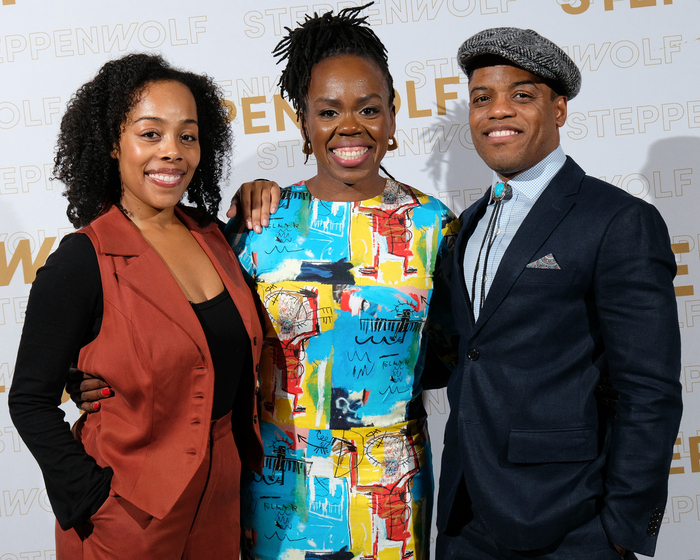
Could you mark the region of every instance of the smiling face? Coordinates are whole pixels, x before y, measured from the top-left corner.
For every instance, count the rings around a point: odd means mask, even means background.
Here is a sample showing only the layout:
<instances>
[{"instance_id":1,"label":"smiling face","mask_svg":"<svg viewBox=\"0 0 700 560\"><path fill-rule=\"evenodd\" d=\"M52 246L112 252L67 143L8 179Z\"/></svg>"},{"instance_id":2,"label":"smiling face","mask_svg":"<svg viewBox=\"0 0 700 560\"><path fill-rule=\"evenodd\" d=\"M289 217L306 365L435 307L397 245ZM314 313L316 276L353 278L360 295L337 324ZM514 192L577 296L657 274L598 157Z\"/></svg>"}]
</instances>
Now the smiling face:
<instances>
[{"instance_id":1,"label":"smiling face","mask_svg":"<svg viewBox=\"0 0 700 560\"><path fill-rule=\"evenodd\" d=\"M476 150L485 163L503 179L507 180L539 163L559 146L559 128L565 124L567 112L567 98L553 93L552 89L539 77L523 69L506 65L497 65L475 69L469 80L470 100L469 120L473 142Z\"/></svg>"},{"instance_id":2,"label":"smiling face","mask_svg":"<svg viewBox=\"0 0 700 560\"><path fill-rule=\"evenodd\" d=\"M371 60L355 55L343 55L324 59L313 67L305 109L302 113L302 121L317 161L317 175L306 183L315 197L331 201L350 201L366 199L377 195L384 189L385 181L379 174L379 165L387 151L389 138L395 133L395 108L389 104L389 92L387 83L377 64Z\"/></svg>"},{"instance_id":3,"label":"smiling face","mask_svg":"<svg viewBox=\"0 0 700 560\"><path fill-rule=\"evenodd\" d=\"M138 101L126 116L121 132L119 143L112 156L118 160L122 189L121 205L132 217L143 218L155 215L164 210L172 211L185 192L200 161L200 151L196 104L193 95L185 85L174 81L163 81L147 84Z\"/></svg>"}]
</instances>

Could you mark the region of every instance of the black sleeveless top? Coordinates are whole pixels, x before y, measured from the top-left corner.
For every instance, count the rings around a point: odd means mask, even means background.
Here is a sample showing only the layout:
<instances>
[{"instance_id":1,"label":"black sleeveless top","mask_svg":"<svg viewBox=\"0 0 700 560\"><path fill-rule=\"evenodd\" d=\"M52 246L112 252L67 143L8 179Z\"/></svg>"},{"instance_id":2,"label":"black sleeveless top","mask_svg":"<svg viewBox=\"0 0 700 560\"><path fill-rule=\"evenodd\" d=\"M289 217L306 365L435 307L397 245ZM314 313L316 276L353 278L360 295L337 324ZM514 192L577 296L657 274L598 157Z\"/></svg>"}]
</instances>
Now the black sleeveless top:
<instances>
[{"instance_id":1,"label":"black sleeveless top","mask_svg":"<svg viewBox=\"0 0 700 560\"><path fill-rule=\"evenodd\" d=\"M212 420L220 418L232 410L236 395L238 385L243 372L252 365L252 355L249 338L245 326L235 305L228 292L225 290L217 296L209 300L198 303L191 303L192 307L198 318L205 334L213 362L215 374L215 383L212 413Z\"/></svg>"}]
</instances>

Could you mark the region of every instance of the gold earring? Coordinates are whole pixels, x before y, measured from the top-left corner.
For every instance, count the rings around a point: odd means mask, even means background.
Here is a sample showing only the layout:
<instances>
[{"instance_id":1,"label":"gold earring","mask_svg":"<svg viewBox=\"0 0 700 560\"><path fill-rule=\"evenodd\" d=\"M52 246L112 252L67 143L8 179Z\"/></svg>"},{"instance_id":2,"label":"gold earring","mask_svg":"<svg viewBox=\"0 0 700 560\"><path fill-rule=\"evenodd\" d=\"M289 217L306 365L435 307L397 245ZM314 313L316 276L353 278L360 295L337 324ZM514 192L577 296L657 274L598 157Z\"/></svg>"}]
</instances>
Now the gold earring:
<instances>
[{"instance_id":1,"label":"gold earring","mask_svg":"<svg viewBox=\"0 0 700 560\"><path fill-rule=\"evenodd\" d=\"M302 151L305 155L309 155L313 154L313 149L311 144L310 141L306 140L303 145L302 147Z\"/></svg>"},{"instance_id":2,"label":"gold earring","mask_svg":"<svg viewBox=\"0 0 700 560\"><path fill-rule=\"evenodd\" d=\"M389 137L388 146L388 151L392 151L398 148L398 145L396 140L394 136Z\"/></svg>"}]
</instances>

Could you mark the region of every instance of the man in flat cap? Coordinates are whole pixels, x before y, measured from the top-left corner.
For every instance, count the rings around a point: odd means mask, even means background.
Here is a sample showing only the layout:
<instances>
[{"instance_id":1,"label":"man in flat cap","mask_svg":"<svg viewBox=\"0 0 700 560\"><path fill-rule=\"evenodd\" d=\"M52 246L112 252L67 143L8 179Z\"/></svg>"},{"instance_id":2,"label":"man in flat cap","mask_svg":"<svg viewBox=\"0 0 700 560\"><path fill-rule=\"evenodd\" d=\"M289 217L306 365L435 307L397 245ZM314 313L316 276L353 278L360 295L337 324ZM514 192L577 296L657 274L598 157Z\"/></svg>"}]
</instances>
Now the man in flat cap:
<instances>
[{"instance_id":1,"label":"man in flat cap","mask_svg":"<svg viewBox=\"0 0 700 560\"><path fill-rule=\"evenodd\" d=\"M438 501L438 559L611 559L653 554L665 506L670 462L681 416L680 345L676 302L672 283L676 268L665 224L655 208L613 186L588 176L559 146L559 130L567 117L567 102L577 94L582 80L578 68L560 48L531 30L500 28L480 32L461 45L458 62L469 78L471 132L475 149L493 171L493 187L460 217L461 227L451 264L452 299L460 333L460 360L447 385L451 411L447 426ZM599 406L593 391L607 378L620 395L613 414Z\"/></svg>"}]
</instances>

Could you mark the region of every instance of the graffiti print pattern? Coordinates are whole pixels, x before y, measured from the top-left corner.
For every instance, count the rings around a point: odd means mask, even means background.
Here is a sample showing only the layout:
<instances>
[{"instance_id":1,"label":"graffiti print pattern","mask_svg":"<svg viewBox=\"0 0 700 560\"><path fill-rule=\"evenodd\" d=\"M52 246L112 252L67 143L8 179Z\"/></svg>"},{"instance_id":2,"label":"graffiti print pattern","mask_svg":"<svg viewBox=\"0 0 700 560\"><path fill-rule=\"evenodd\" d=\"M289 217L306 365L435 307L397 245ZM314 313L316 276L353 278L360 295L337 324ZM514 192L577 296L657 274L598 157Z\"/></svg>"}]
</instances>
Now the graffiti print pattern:
<instances>
[{"instance_id":1,"label":"graffiti print pattern","mask_svg":"<svg viewBox=\"0 0 700 560\"><path fill-rule=\"evenodd\" d=\"M242 522L248 557L256 559L424 559L427 555L433 491L430 449L421 401L420 377L425 364L428 314L435 269L458 230L457 220L442 203L405 185L389 180L381 196L361 202L323 202L312 197L303 183L283 189L279 209L261 235L246 231L235 235L232 243L242 266L253 279L269 318L260 375L261 430L265 451L264 474L249 474L242 488ZM443 331L450 311L431 308L429 324Z\"/></svg>"}]
</instances>

